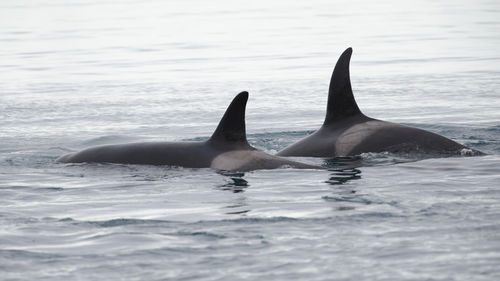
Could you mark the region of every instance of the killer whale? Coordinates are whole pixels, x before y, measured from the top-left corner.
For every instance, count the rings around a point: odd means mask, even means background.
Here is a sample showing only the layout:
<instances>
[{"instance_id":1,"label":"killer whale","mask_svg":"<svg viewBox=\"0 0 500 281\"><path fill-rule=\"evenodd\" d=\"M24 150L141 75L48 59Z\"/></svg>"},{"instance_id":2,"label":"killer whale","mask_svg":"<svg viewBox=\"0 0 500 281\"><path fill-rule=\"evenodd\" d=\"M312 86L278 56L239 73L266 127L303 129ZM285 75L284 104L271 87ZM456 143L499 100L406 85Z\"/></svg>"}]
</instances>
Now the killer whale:
<instances>
[{"instance_id":1,"label":"killer whale","mask_svg":"<svg viewBox=\"0 0 500 281\"><path fill-rule=\"evenodd\" d=\"M436 155L482 155L483 153L469 148L452 140L437 134L420 129L375 119L364 115L359 108L354 98L350 80L349 66L353 48L348 48L342 54L338 60L333 72L330 82L326 116L323 124L319 130L297 142L283 149L276 154L280 156L331 157L354 156L370 152L388 152L401 154Z\"/></svg>"},{"instance_id":2,"label":"killer whale","mask_svg":"<svg viewBox=\"0 0 500 281\"><path fill-rule=\"evenodd\" d=\"M106 145L88 148L78 152L61 156L56 161L62 163L111 163L157 165L180 166L190 168L211 168L228 171L245 171L261 169L273 169L288 166L295 168L310 169L321 169L321 167L310 165L271 155L252 147L248 142L246 136L245 110L249 92L241 92L232 101L213 134L207 141L187 142L152 142Z\"/></svg>"}]
</instances>

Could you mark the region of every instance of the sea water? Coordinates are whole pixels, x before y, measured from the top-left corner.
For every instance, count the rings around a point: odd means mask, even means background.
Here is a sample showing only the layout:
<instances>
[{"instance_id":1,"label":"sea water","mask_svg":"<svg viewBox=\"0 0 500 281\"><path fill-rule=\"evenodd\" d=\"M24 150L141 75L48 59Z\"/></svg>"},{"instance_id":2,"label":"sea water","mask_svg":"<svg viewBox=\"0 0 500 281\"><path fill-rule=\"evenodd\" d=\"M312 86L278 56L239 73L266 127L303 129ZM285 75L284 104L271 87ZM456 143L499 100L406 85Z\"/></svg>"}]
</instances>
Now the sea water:
<instances>
[{"instance_id":1,"label":"sea water","mask_svg":"<svg viewBox=\"0 0 500 281\"><path fill-rule=\"evenodd\" d=\"M496 1L195 1L106 1L56 0L22 1L9 0L0 2L0 274L2 280L448 280L495 280L500 278L500 76L500 3ZM327 160L302 157L296 160L323 165L330 170L299 170L287 168L228 174L209 169L98 164L57 164L56 157L94 145L146 141L204 140L210 136L231 100L240 90L251 92L246 114L249 143L272 154L315 131L323 122L329 79L338 56L350 45L355 49L351 62L351 79L357 103L366 115L435 132L489 154L485 156L417 159L387 154L366 154L354 159Z\"/></svg>"}]
</instances>

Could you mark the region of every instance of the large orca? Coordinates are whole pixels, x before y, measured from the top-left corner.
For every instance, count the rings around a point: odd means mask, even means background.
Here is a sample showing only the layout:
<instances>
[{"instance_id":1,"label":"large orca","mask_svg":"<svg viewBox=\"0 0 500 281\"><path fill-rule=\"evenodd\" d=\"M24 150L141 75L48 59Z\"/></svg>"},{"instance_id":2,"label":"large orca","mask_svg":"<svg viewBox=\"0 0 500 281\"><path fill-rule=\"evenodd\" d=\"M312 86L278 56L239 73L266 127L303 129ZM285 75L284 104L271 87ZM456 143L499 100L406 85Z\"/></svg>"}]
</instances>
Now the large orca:
<instances>
[{"instance_id":1,"label":"large orca","mask_svg":"<svg viewBox=\"0 0 500 281\"><path fill-rule=\"evenodd\" d=\"M252 147L248 142L246 137L245 116L245 110L248 97L248 92L240 92L233 100L227 109L218 126L209 140L197 142L148 142L99 146L86 149L82 151L61 156L57 161L63 163L111 163L134 164L161 165L180 166L190 168L211 168L229 171L246 171L260 169L272 169L287 166L295 168L312 169L320 169L321 167L310 165L271 155Z\"/></svg>"},{"instance_id":2,"label":"large orca","mask_svg":"<svg viewBox=\"0 0 500 281\"><path fill-rule=\"evenodd\" d=\"M322 127L312 134L278 152L278 156L332 157L353 156L370 152L388 152L400 154L439 155L479 155L483 153L468 148L461 144L440 135L420 129L370 118L361 112L354 98L350 80L349 65L352 52L352 48L347 48L340 57L334 69L330 82L326 116Z\"/></svg>"}]
</instances>

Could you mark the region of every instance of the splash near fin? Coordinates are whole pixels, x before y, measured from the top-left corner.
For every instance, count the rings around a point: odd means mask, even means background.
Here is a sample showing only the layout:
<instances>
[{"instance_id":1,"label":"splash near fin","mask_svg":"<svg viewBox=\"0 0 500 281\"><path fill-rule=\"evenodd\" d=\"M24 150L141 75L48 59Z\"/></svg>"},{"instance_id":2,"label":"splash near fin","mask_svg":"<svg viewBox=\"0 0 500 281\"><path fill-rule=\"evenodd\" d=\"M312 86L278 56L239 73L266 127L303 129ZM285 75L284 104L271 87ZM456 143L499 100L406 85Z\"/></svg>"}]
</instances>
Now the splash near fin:
<instances>
[{"instance_id":1,"label":"splash near fin","mask_svg":"<svg viewBox=\"0 0 500 281\"><path fill-rule=\"evenodd\" d=\"M209 141L214 142L229 142L247 144L246 134L245 117L245 113L246 105L248 98L248 92L244 91L236 96L231 103L227 109L218 126Z\"/></svg>"},{"instance_id":2,"label":"splash near fin","mask_svg":"<svg viewBox=\"0 0 500 281\"><path fill-rule=\"evenodd\" d=\"M323 125L327 125L333 122L355 115L362 114L354 98L351 86L349 68L350 59L352 54L352 48L347 48L342 54L338 60L333 72L330 83L326 117Z\"/></svg>"}]
</instances>

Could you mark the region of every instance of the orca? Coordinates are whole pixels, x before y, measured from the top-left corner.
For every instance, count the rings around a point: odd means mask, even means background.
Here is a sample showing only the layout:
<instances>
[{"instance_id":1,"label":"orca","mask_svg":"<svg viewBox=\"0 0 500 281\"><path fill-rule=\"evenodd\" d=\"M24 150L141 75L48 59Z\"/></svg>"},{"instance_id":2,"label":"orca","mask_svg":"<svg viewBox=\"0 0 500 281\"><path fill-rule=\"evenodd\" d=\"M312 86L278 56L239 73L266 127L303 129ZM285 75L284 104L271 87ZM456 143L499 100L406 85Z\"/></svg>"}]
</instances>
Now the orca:
<instances>
[{"instance_id":1,"label":"orca","mask_svg":"<svg viewBox=\"0 0 500 281\"><path fill-rule=\"evenodd\" d=\"M364 115L360 110L354 98L350 80L349 65L352 52L352 48L348 48L341 55L334 69L330 82L326 116L323 124L319 130L280 151L275 155L282 156L319 157L330 158L349 156L357 156L363 153L375 153L386 152L398 154L429 156L458 155L480 155L484 153L469 148L450 139L434 133L420 129L375 119Z\"/></svg>"},{"instance_id":2,"label":"orca","mask_svg":"<svg viewBox=\"0 0 500 281\"><path fill-rule=\"evenodd\" d=\"M283 167L288 167L304 169L323 169L323 168L298 162L268 154L251 146L248 142L246 137L245 110L249 92L241 92L233 99L212 136L207 141L179 142L152 142L106 145L88 148L79 152L64 155L55 161L62 163L111 163L178 166L189 168L212 168L224 171L247 171L261 169L273 169Z\"/></svg>"}]
</instances>

